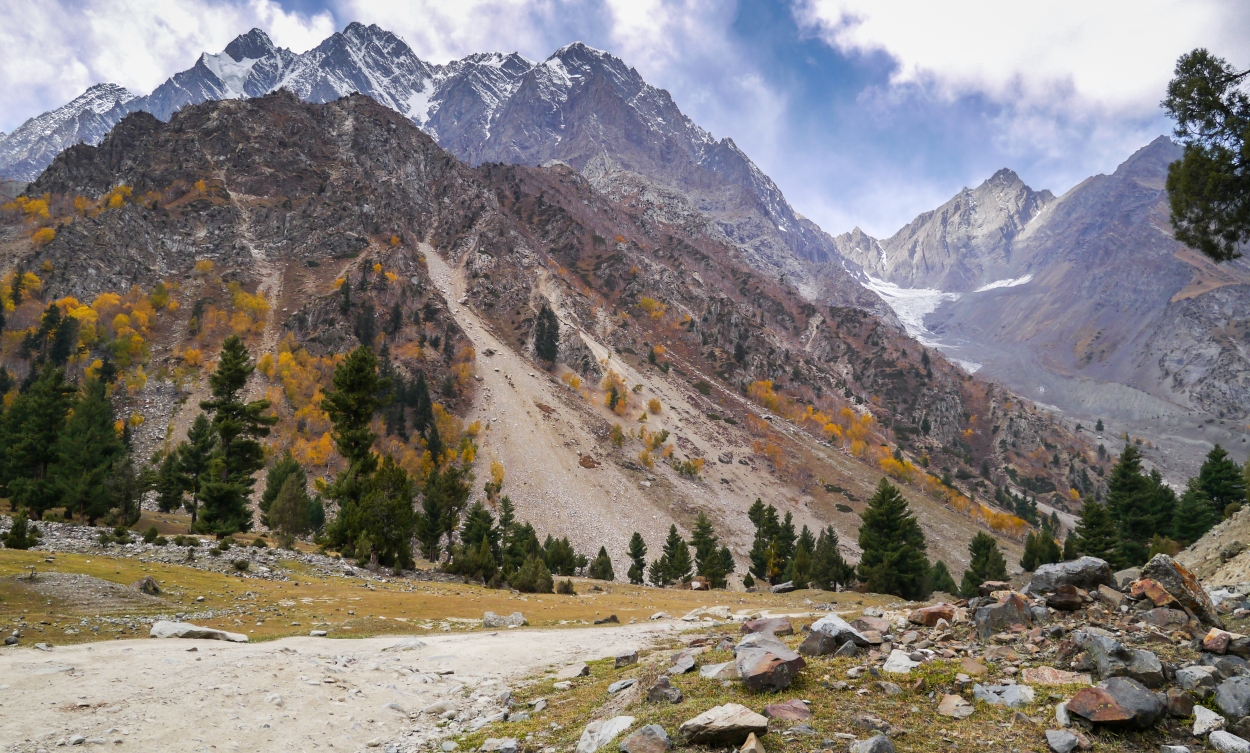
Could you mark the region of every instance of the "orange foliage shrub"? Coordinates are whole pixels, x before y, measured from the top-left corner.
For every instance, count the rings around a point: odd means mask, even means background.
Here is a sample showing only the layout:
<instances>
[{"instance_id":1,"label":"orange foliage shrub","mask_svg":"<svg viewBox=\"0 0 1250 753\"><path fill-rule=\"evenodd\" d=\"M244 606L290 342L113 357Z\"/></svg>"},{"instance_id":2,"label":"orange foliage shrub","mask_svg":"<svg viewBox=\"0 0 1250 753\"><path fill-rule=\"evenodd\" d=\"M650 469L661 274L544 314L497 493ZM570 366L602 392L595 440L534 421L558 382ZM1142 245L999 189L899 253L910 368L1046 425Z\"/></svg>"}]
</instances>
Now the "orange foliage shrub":
<instances>
[{"instance_id":1,"label":"orange foliage shrub","mask_svg":"<svg viewBox=\"0 0 1250 753\"><path fill-rule=\"evenodd\" d=\"M56 232L51 228L45 227L35 232L32 237L32 241L36 248L41 248L51 242L56 236Z\"/></svg>"}]
</instances>

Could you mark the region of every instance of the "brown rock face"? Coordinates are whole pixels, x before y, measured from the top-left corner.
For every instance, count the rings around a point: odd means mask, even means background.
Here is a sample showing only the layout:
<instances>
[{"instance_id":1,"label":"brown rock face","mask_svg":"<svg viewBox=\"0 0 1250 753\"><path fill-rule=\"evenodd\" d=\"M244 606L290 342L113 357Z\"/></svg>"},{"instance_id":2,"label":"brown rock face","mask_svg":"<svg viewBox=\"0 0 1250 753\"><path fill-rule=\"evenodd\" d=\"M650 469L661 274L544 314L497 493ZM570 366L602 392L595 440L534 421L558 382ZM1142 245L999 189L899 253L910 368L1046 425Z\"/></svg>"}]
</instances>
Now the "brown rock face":
<instances>
[{"instance_id":1,"label":"brown rock face","mask_svg":"<svg viewBox=\"0 0 1250 753\"><path fill-rule=\"evenodd\" d=\"M1175 602L1176 600L1158 582L1144 578L1132 583L1130 594L1135 599L1148 598L1158 608Z\"/></svg>"},{"instance_id":2,"label":"brown rock face","mask_svg":"<svg viewBox=\"0 0 1250 753\"><path fill-rule=\"evenodd\" d=\"M788 618L763 618L765 619L753 620L744 622L741 629L742 634L761 633L766 633L783 636L794 634L793 626Z\"/></svg>"},{"instance_id":3,"label":"brown rock face","mask_svg":"<svg viewBox=\"0 0 1250 753\"><path fill-rule=\"evenodd\" d=\"M1157 582L1180 606L1193 612L1203 623L1222 627L1222 623L1212 602L1194 573L1181 565L1168 555L1158 554L1142 570L1142 577Z\"/></svg>"},{"instance_id":4,"label":"brown rock face","mask_svg":"<svg viewBox=\"0 0 1250 753\"><path fill-rule=\"evenodd\" d=\"M928 627L934 627L939 620L945 619L948 624L953 622L955 614L955 606L943 603L931 606L920 608L913 611L908 618L911 623Z\"/></svg>"},{"instance_id":5,"label":"brown rock face","mask_svg":"<svg viewBox=\"0 0 1250 753\"><path fill-rule=\"evenodd\" d=\"M806 664L805 660L798 654L778 642L778 645L758 646L739 649L736 661L739 676L747 688L756 691L769 690L774 691L783 689L789 685L797 674Z\"/></svg>"},{"instance_id":6,"label":"brown rock face","mask_svg":"<svg viewBox=\"0 0 1250 753\"><path fill-rule=\"evenodd\" d=\"M740 704L731 703L713 708L683 723L678 730L691 744L727 744L737 746L742 745L750 734L762 735L767 732L768 719Z\"/></svg>"},{"instance_id":7,"label":"brown rock face","mask_svg":"<svg viewBox=\"0 0 1250 753\"><path fill-rule=\"evenodd\" d=\"M805 721L811 718L812 713L808 706L798 699L792 699L781 703L768 704L763 711L764 715L769 718L796 721Z\"/></svg>"},{"instance_id":8,"label":"brown rock face","mask_svg":"<svg viewBox=\"0 0 1250 753\"><path fill-rule=\"evenodd\" d=\"M1136 681L1129 678L1115 677L1092 688L1082 689L1067 702L1067 710L1092 722L1108 726L1143 729L1154 723L1165 710L1165 705L1155 694Z\"/></svg>"}]
</instances>

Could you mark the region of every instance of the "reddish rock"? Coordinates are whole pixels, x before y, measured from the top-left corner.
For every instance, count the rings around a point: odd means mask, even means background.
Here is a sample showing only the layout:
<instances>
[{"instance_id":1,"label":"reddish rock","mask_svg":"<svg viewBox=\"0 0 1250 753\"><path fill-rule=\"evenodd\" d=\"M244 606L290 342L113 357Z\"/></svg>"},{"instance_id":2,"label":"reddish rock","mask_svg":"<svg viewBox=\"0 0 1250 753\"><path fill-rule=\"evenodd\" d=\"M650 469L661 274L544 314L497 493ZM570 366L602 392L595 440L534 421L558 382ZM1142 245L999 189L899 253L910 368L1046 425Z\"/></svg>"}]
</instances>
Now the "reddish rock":
<instances>
[{"instance_id":1,"label":"reddish rock","mask_svg":"<svg viewBox=\"0 0 1250 753\"><path fill-rule=\"evenodd\" d=\"M791 635L795 632L789 618L762 618L764 619L753 620L742 623L741 632L745 634L758 633L765 633L782 636Z\"/></svg>"},{"instance_id":2,"label":"reddish rock","mask_svg":"<svg viewBox=\"0 0 1250 753\"><path fill-rule=\"evenodd\" d=\"M1181 610L1169 608L1157 608L1146 611L1141 618L1148 624L1167 630L1180 630L1186 628L1189 622L1189 615Z\"/></svg>"},{"instance_id":3,"label":"reddish rock","mask_svg":"<svg viewBox=\"0 0 1250 753\"><path fill-rule=\"evenodd\" d=\"M853 628L862 632L866 630L874 631L881 634L885 634L889 632L891 627L888 621L881 618L865 616L861 616L850 623Z\"/></svg>"},{"instance_id":4,"label":"reddish rock","mask_svg":"<svg viewBox=\"0 0 1250 753\"><path fill-rule=\"evenodd\" d=\"M1229 646L1236 634L1217 628L1211 628L1203 639L1202 647L1204 651L1211 653L1222 654L1226 653Z\"/></svg>"},{"instance_id":5,"label":"reddish rock","mask_svg":"<svg viewBox=\"0 0 1250 753\"><path fill-rule=\"evenodd\" d=\"M1066 704L1067 711L1092 722L1110 727L1145 729L1152 725L1165 710L1164 702L1142 684L1130 678L1114 677L1092 688L1085 688L1077 692Z\"/></svg>"},{"instance_id":6,"label":"reddish rock","mask_svg":"<svg viewBox=\"0 0 1250 753\"><path fill-rule=\"evenodd\" d=\"M1076 587L1070 584L1061 584L1046 600L1047 606L1060 611L1075 611L1084 605L1084 600Z\"/></svg>"},{"instance_id":7,"label":"reddish rock","mask_svg":"<svg viewBox=\"0 0 1250 753\"><path fill-rule=\"evenodd\" d=\"M978 594L983 597L988 597L992 594L997 592L1011 590L1011 583L1003 581L985 581L978 587Z\"/></svg>"},{"instance_id":8,"label":"reddish rock","mask_svg":"<svg viewBox=\"0 0 1250 753\"><path fill-rule=\"evenodd\" d=\"M792 699L782 703L776 703L765 706L763 713L767 718L795 721L805 721L811 718L812 714L808 706L798 699Z\"/></svg>"},{"instance_id":9,"label":"reddish rock","mask_svg":"<svg viewBox=\"0 0 1250 753\"><path fill-rule=\"evenodd\" d=\"M939 620L945 620L949 624L953 622L955 614L955 606L943 603L914 610L908 618L911 623L928 627L934 627Z\"/></svg>"},{"instance_id":10,"label":"reddish rock","mask_svg":"<svg viewBox=\"0 0 1250 753\"><path fill-rule=\"evenodd\" d=\"M1131 596L1135 599L1147 598L1157 607L1161 607L1176 601L1160 583L1144 578L1133 583L1130 592Z\"/></svg>"},{"instance_id":11,"label":"reddish rock","mask_svg":"<svg viewBox=\"0 0 1250 753\"><path fill-rule=\"evenodd\" d=\"M801 656L778 641L775 645L762 645L738 649L736 664L739 676L746 687L754 691L770 690L774 691L783 689L789 685L797 674L807 664Z\"/></svg>"},{"instance_id":12,"label":"reddish rock","mask_svg":"<svg viewBox=\"0 0 1250 753\"><path fill-rule=\"evenodd\" d=\"M1142 576L1158 583L1172 596L1181 607L1193 613L1205 624L1223 627L1222 623L1210 598L1206 593L1196 575L1167 555L1160 554L1153 557L1142 570Z\"/></svg>"}]
</instances>

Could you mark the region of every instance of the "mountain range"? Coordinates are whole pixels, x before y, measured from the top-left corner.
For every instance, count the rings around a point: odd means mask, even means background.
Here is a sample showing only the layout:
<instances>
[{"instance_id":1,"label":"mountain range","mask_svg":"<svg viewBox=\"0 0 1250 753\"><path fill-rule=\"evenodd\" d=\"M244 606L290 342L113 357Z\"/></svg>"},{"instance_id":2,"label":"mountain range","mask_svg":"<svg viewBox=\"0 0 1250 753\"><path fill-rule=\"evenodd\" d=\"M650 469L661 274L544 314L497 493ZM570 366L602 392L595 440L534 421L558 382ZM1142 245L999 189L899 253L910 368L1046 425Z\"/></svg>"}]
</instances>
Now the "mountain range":
<instances>
[{"instance_id":1,"label":"mountain range","mask_svg":"<svg viewBox=\"0 0 1250 753\"><path fill-rule=\"evenodd\" d=\"M241 35L218 54L207 54L144 97L111 84L99 84L61 108L31 119L0 140L0 176L31 181L65 148L76 143L96 144L129 113L146 112L165 122L186 105L290 90L306 102L325 103L357 91L402 114L465 164L567 165L617 205L640 211L641 222L717 239L743 264L791 285L812 303L864 309L1022 394L1080 417L1105 418L1120 431L1175 439L1176 458L1152 458L1188 467L1194 453L1218 440L1244 454L1241 421L1250 402L1244 317L1250 269L1241 262L1216 266L1175 242L1168 227L1163 177L1179 149L1163 137L1131 157L1113 175L1093 177L1060 196L1031 188L1007 168L917 218L889 238L877 239L857 230L834 237L794 211L776 185L728 138L717 139L683 114L666 91L649 85L632 67L610 54L574 42L537 63L514 53L479 53L441 65L424 62L397 36L377 27L354 23L302 55L278 47L259 29Z\"/></svg>"}]
</instances>

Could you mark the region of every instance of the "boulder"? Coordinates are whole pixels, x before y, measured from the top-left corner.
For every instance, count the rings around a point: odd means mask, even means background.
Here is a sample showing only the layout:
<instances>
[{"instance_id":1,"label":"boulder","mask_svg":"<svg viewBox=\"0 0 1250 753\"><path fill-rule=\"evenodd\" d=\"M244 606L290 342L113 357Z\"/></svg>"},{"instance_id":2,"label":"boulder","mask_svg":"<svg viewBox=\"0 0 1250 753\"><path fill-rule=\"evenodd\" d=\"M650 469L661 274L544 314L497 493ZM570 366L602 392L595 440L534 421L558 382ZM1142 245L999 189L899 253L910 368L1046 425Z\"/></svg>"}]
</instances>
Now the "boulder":
<instances>
[{"instance_id":1,"label":"boulder","mask_svg":"<svg viewBox=\"0 0 1250 753\"><path fill-rule=\"evenodd\" d=\"M768 644L739 648L735 661L739 677L747 688L754 691L769 690L775 691L783 689L788 686L797 674L807 664L803 658L777 640L774 644Z\"/></svg>"},{"instance_id":2,"label":"boulder","mask_svg":"<svg viewBox=\"0 0 1250 753\"><path fill-rule=\"evenodd\" d=\"M1215 694L1215 703L1226 716L1239 719L1250 714L1250 677L1238 675L1225 680L1216 687Z\"/></svg>"},{"instance_id":3,"label":"boulder","mask_svg":"<svg viewBox=\"0 0 1250 753\"><path fill-rule=\"evenodd\" d=\"M895 753L895 749L888 737L883 734L879 734L864 741L859 741L852 743L849 747L849 753Z\"/></svg>"},{"instance_id":4,"label":"boulder","mask_svg":"<svg viewBox=\"0 0 1250 753\"><path fill-rule=\"evenodd\" d=\"M606 745L631 726L635 720L633 716L618 716L606 720L590 722L583 731L576 748L576 753L593 753Z\"/></svg>"},{"instance_id":5,"label":"boulder","mask_svg":"<svg viewBox=\"0 0 1250 753\"><path fill-rule=\"evenodd\" d=\"M1158 688L1164 684L1165 676L1161 662L1154 653L1140 649L1128 649L1113 638L1098 634L1090 630L1078 630L1072 636L1073 643L1084 650L1095 664L1098 675L1104 679L1112 677L1129 677L1151 688Z\"/></svg>"},{"instance_id":6,"label":"boulder","mask_svg":"<svg viewBox=\"0 0 1250 753\"><path fill-rule=\"evenodd\" d=\"M187 623L159 620L153 624L149 634L153 638L176 638L221 640L233 642L247 643L249 639L246 634L233 633L208 627L202 627Z\"/></svg>"},{"instance_id":7,"label":"boulder","mask_svg":"<svg viewBox=\"0 0 1250 753\"><path fill-rule=\"evenodd\" d=\"M853 629L862 633L866 631L872 631L884 634L889 632L891 627L889 622L883 618L865 615L855 619L848 625Z\"/></svg>"},{"instance_id":8,"label":"boulder","mask_svg":"<svg viewBox=\"0 0 1250 753\"><path fill-rule=\"evenodd\" d=\"M1021 681L1027 684L1047 686L1066 685L1070 684L1089 685L1093 683L1090 674L1065 671L1047 666L1027 667L1021 671Z\"/></svg>"},{"instance_id":9,"label":"boulder","mask_svg":"<svg viewBox=\"0 0 1250 753\"><path fill-rule=\"evenodd\" d=\"M1142 570L1142 577L1154 580L1174 598L1179 605L1195 615L1205 624L1223 627L1214 605L1193 572L1178 563L1168 555L1160 554L1153 557Z\"/></svg>"},{"instance_id":10,"label":"boulder","mask_svg":"<svg viewBox=\"0 0 1250 753\"><path fill-rule=\"evenodd\" d=\"M863 651L850 640L840 646L832 655L836 658L856 658ZM800 646L800 652L802 652L802 646Z\"/></svg>"},{"instance_id":11,"label":"boulder","mask_svg":"<svg viewBox=\"0 0 1250 753\"><path fill-rule=\"evenodd\" d=\"M1030 594L1037 595L1053 593L1062 585L1070 585L1087 590L1096 589L1099 584L1112 584L1112 572L1107 562L1098 558L1086 556L1078 559L1059 563L1044 564L1037 567L1027 589Z\"/></svg>"},{"instance_id":12,"label":"boulder","mask_svg":"<svg viewBox=\"0 0 1250 753\"><path fill-rule=\"evenodd\" d=\"M1176 603L1176 599L1159 583L1148 578L1142 578L1132 584L1130 590L1130 595L1135 599L1149 599L1157 608L1170 604Z\"/></svg>"},{"instance_id":13,"label":"boulder","mask_svg":"<svg viewBox=\"0 0 1250 753\"><path fill-rule=\"evenodd\" d=\"M945 694L939 703L937 711L941 715L958 719L965 719L972 715L975 709L973 705L961 696L953 694Z\"/></svg>"},{"instance_id":14,"label":"boulder","mask_svg":"<svg viewBox=\"0 0 1250 753\"><path fill-rule=\"evenodd\" d=\"M792 581L788 581L783 583L777 584L770 587L769 591L774 594L788 593L796 589Z\"/></svg>"},{"instance_id":15,"label":"boulder","mask_svg":"<svg viewBox=\"0 0 1250 753\"><path fill-rule=\"evenodd\" d=\"M884 672L895 674L910 674L910 669L920 666L921 662L911 659L908 652L898 649L894 649L884 663L881 669Z\"/></svg>"},{"instance_id":16,"label":"boulder","mask_svg":"<svg viewBox=\"0 0 1250 753\"><path fill-rule=\"evenodd\" d=\"M1242 738L1225 731L1219 730L1209 734L1208 741L1213 748L1220 753L1250 753L1250 743Z\"/></svg>"},{"instance_id":17,"label":"boulder","mask_svg":"<svg viewBox=\"0 0 1250 753\"><path fill-rule=\"evenodd\" d=\"M1077 692L1066 704L1067 711L1088 721L1110 727L1144 729L1150 727L1165 711L1164 703L1157 695L1135 680L1125 677L1113 677L1092 688L1085 688Z\"/></svg>"},{"instance_id":18,"label":"boulder","mask_svg":"<svg viewBox=\"0 0 1250 753\"><path fill-rule=\"evenodd\" d=\"M978 595L981 597L989 597L993 594L999 592L1012 590L1011 584L1006 581L984 581L978 588Z\"/></svg>"},{"instance_id":19,"label":"boulder","mask_svg":"<svg viewBox=\"0 0 1250 753\"><path fill-rule=\"evenodd\" d=\"M614 658L614 664L615 668L620 668L634 664L638 662L639 655L637 650L632 650L616 655Z\"/></svg>"},{"instance_id":20,"label":"boulder","mask_svg":"<svg viewBox=\"0 0 1250 753\"><path fill-rule=\"evenodd\" d=\"M1176 682L1183 690L1191 692L1200 698L1205 698L1213 693L1219 681L1217 668L1206 666L1194 665L1177 669L1175 675Z\"/></svg>"},{"instance_id":21,"label":"boulder","mask_svg":"<svg viewBox=\"0 0 1250 753\"><path fill-rule=\"evenodd\" d=\"M781 618L765 618L744 622L741 627L741 632L745 634L756 633L766 633L774 635L791 635L795 632L789 618Z\"/></svg>"},{"instance_id":22,"label":"boulder","mask_svg":"<svg viewBox=\"0 0 1250 753\"><path fill-rule=\"evenodd\" d=\"M1168 715L1173 717L1186 718L1192 716L1195 705L1194 698L1188 693L1178 688L1172 687L1166 690L1165 704Z\"/></svg>"},{"instance_id":23,"label":"boulder","mask_svg":"<svg viewBox=\"0 0 1250 753\"><path fill-rule=\"evenodd\" d=\"M683 696L680 690L672 686L670 679L667 675L660 675L647 691L647 700L651 702L663 702L675 704L682 702Z\"/></svg>"},{"instance_id":24,"label":"boulder","mask_svg":"<svg viewBox=\"0 0 1250 753\"><path fill-rule=\"evenodd\" d=\"M667 671L673 675L686 673L692 671L696 665L696 657L701 651L693 651L688 649L678 652L673 656L671 665Z\"/></svg>"},{"instance_id":25,"label":"boulder","mask_svg":"<svg viewBox=\"0 0 1250 753\"><path fill-rule=\"evenodd\" d=\"M1128 598L1122 593L1116 589L1106 585L1100 584L1096 592L1096 597L1114 609L1118 609Z\"/></svg>"},{"instance_id":26,"label":"boulder","mask_svg":"<svg viewBox=\"0 0 1250 753\"><path fill-rule=\"evenodd\" d=\"M1027 603L1020 594L1010 593L1001 597L996 603L979 607L975 610L973 621L978 635L983 641L996 633L1011 629L1015 625L1032 625L1033 615Z\"/></svg>"},{"instance_id":27,"label":"boulder","mask_svg":"<svg viewBox=\"0 0 1250 753\"><path fill-rule=\"evenodd\" d=\"M745 742L739 750L739 753L766 753L762 744L754 733L750 733Z\"/></svg>"},{"instance_id":28,"label":"boulder","mask_svg":"<svg viewBox=\"0 0 1250 753\"><path fill-rule=\"evenodd\" d=\"M832 638L837 645L850 641L861 647L871 646L870 640L857 629L836 615L827 615L811 625L809 632L809 639L812 634L818 633ZM890 626L886 623L882 632L888 632ZM877 618L868 618L878 622L886 622Z\"/></svg>"},{"instance_id":29,"label":"boulder","mask_svg":"<svg viewBox=\"0 0 1250 753\"><path fill-rule=\"evenodd\" d=\"M657 724L646 725L635 731L623 739L619 746L620 753L665 753L671 745L671 741L664 729Z\"/></svg>"},{"instance_id":30,"label":"boulder","mask_svg":"<svg viewBox=\"0 0 1250 753\"><path fill-rule=\"evenodd\" d=\"M909 622L927 627L934 627L939 620L945 620L949 624L953 623L956 611L954 606L944 603L927 607L923 607L912 611L908 618Z\"/></svg>"},{"instance_id":31,"label":"boulder","mask_svg":"<svg viewBox=\"0 0 1250 753\"><path fill-rule=\"evenodd\" d=\"M517 611L509 615L498 615L492 612L488 611L484 613L483 622L483 627L488 629L513 628L528 625L528 622L521 612Z\"/></svg>"},{"instance_id":32,"label":"boulder","mask_svg":"<svg viewBox=\"0 0 1250 753\"><path fill-rule=\"evenodd\" d=\"M155 596L160 594L161 590L158 583L154 577L148 575L132 584L131 587L144 594Z\"/></svg>"},{"instance_id":33,"label":"boulder","mask_svg":"<svg viewBox=\"0 0 1250 753\"><path fill-rule=\"evenodd\" d=\"M1118 590L1124 592L1130 588L1132 583L1141 578L1141 568L1135 567L1115 572L1113 575L1113 581L1112 585Z\"/></svg>"},{"instance_id":34,"label":"boulder","mask_svg":"<svg viewBox=\"0 0 1250 753\"><path fill-rule=\"evenodd\" d=\"M986 685L976 684L973 688L974 699L993 705L1005 706L1009 708L1022 708L1034 702L1035 698L1035 691L1027 685Z\"/></svg>"},{"instance_id":35,"label":"boulder","mask_svg":"<svg viewBox=\"0 0 1250 753\"><path fill-rule=\"evenodd\" d=\"M636 684L637 680L633 678L616 681L608 686L607 691L609 695L613 695L631 687Z\"/></svg>"},{"instance_id":36,"label":"boulder","mask_svg":"<svg viewBox=\"0 0 1250 753\"><path fill-rule=\"evenodd\" d=\"M1157 608L1148 610L1142 614L1142 618L1146 623L1167 631L1183 630L1189 624L1189 617L1187 613L1178 609L1166 608Z\"/></svg>"},{"instance_id":37,"label":"boulder","mask_svg":"<svg viewBox=\"0 0 1250 753\"><path fill-rule=\"evenodd\" d=\"M691 744L742 745L750 734L764 735L767 731L768 719L740 704L731 703L715 707L683 723L678 731Z\"/></svg>"},{"instance_id":38,"label":"boulder","mask_svg":"<svg viewBox=\"0 0 1250 753\"><path fill-rule=\"evenodd\" d=\"M1054 753L1072 753L1079 745L1079 740L1073 732L1066 730L1047 730L1045 734L1048 745Z\"/></svg>"},{"instance_id":39,"label":"boulder","mask_svg":"<svg viewBox=\"0 0 1250 753\"><path fill-rule=\"evenodd\" d=\"M1194 706L1194 720L1192 732L1195 737L1202 737L1210 733L1224 728L1226 723L1224 717L1202 706Z\"/></svg>"},{"instance_id":40,"label":"boulder","mask_svg":"<svg viewBox=\"0 0 1250 753\"><path fill-rule=\"evenodd\" d=\"M853 650L856 646L850 641L841 644L834 636L818 631L810 631L798 647L798 652L806 656L821 656L835 654L843 646L849 645Z\"/></svg>"},{"instance_id":41,"label":"boulder","mask_svg":"<svg viewBox=\"0 0 1250 753\"><path fill-rule=\"evenodd\" d=\"M808 707L802 700L792 699L784 702L769 704L763 709L763 715L771 719L780 719L790 721L805 721L811 718L812 713Z\"/></svg>"}]
</instances>

